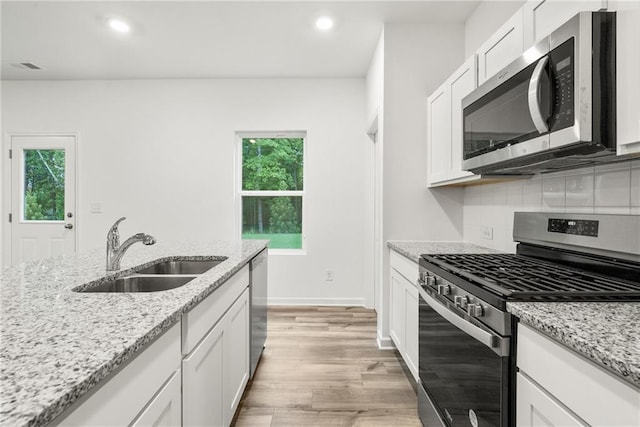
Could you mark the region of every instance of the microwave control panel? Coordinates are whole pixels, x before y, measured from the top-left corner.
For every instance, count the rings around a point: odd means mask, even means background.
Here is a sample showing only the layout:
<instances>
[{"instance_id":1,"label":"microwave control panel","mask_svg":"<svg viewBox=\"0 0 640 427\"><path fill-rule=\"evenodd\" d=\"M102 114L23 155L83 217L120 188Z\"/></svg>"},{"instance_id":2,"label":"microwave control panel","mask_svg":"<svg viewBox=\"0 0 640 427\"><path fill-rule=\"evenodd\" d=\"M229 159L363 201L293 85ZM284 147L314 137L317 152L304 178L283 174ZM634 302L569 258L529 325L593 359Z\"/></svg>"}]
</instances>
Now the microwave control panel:
<instances>
[{"instance_id":1,"label":"microwave control panel","mask_svg":"<svg viewBox=\"0 0 640 427\"><path fill-rule=\"evenodd\" d=\"M574 71L575 67L574 60L574 38L571 38L551 51L549 55L550 63L550 73L552 85L552 115L550 119L550 127L551 131L555 131L573 126L575 121L574 96Z\"/></svg>"}]
</instances>

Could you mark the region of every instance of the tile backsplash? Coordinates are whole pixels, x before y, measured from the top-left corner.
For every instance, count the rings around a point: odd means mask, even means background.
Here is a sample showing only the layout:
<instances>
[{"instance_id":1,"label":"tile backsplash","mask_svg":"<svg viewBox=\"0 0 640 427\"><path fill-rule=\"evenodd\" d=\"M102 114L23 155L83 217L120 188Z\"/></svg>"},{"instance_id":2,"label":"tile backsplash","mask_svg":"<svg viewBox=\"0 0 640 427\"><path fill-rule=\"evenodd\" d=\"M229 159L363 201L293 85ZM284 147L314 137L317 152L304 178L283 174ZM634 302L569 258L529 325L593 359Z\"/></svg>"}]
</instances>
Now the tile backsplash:
<instances>
[{"instance_id":1,"label":"tile backsplash","mask_svg":"<svg viewBox=\"0 0 640 427\"><path fill-rule=\"evenodd\" d=\"M513 213L517 211L534 211L596 213L640 214L640 159L553 173L536 175L530 178L487 185L468 186L464 190L463 221L463 232L465 241L508 252L514 252L516 245L512 240Z\"/></svg>"}]
</instances>

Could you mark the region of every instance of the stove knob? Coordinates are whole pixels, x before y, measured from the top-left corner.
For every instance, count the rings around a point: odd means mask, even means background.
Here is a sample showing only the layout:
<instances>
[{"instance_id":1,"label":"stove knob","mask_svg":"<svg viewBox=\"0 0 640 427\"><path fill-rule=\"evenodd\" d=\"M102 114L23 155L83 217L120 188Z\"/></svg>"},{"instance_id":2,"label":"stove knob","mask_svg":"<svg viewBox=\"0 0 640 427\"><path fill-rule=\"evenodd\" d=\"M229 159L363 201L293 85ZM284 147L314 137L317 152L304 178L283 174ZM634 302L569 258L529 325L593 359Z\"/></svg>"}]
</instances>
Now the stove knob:
<instances>
[{"instance_id":1,"label":"stove knob","mask_svg":"<svg viewBox=\"0 0 640 427\"><path fill-rule=\"evenodd\" d=\"M449 295L450 293L450 289L449 285L443 284L445 285L437 285L437 291L439 295Z\"/></svg>"},{"instance_id":2,"label":"stove knob","mask_svg":"<svg viewBox=\"0 0 640 427\"><path fill-rule=\"evenodd\" d=\"M481 317L483 314L483 309L481 305L476 303L472 303L467 305L467 314L472 317Z\"/></svg>"},{"instance_id":3,"label":"stove knob","mask_svg":"<svg viewBox=\"0 0 640 427\"><path fill-rule=\"evenodd\" d=\"M427 276L426 278L426 282L428 286L435 287L436 287L436 277L434 276Z\"/></svg>"},{"instance_id":4,"label":"stove knob","mask_svg":"<svg viewBox=\"0 0 640 427\"><path fill-rule=\"evenodd\" d=\"M418 280L420 284L425 284L427 277L428 277L426 272L421 272L423 271L419 272L419 278Z\"/></svg>"},{"instance_id":5,"label":"stove knob","mask_svg":"<svg viewBox=\"0 0 640 427\"><path fill-rule=\"evenodd\" d=\"M459 296L454 296L454 303L456 307L459 307L463 309L466 309L468 305L469 301L468 297L466 296L461 296L457 295Z\"/></svg>"}]
</instances>

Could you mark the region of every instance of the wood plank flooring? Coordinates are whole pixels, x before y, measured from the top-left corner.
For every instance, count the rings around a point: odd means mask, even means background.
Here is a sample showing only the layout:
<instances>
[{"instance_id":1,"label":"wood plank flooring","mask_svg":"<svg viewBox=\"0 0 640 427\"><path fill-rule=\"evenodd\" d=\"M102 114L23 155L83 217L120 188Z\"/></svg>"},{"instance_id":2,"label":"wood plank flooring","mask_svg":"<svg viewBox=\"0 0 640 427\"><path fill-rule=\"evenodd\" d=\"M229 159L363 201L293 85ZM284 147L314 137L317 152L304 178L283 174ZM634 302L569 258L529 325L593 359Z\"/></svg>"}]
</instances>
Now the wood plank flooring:
<instances>
[{"instance_id":1,"label":"wood plank flooring","mask_svg":"<svg viewBox=\"0 0 640 427\"><path fill-rule=\"evenodd\" d=\"M421 426L417 413L416 396L394 350L378 350L376 342L376 316L374 311L358 307L273 307L269 308L268 337L265 350L255 376L245 392L233 424L237 427L326 426Z\"/></svg>"}]
</instances>

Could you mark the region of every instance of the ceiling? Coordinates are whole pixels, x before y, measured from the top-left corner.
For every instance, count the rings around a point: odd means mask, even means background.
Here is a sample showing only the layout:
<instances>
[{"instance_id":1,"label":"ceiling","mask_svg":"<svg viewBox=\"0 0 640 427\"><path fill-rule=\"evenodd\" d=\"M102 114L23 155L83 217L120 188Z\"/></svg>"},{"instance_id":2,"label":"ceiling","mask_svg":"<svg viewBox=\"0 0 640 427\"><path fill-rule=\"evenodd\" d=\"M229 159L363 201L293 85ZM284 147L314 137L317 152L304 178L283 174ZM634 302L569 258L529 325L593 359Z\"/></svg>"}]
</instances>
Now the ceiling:
<instances>
[{"instance_id":1,"label":"ceiling","mask_svg":"<svg viewBox=\"0 0 640 427\"><path fill-rule=\"evenodd\" d=\"M360 77L365 76L384 23L463 23L476 7L479 1L295 1L66 1L3 1L1 5L1 71L3 80L38 79L148 79L153 78ZM130 23L132 28L130 34L117 34L106 26L108 17L121 17ZM326 33L314 28L315 18L327 14L335 19L334 28ZM30 62L43 68L39 70L17 68L10 64Z\"/></svg>"}]
</instances>

